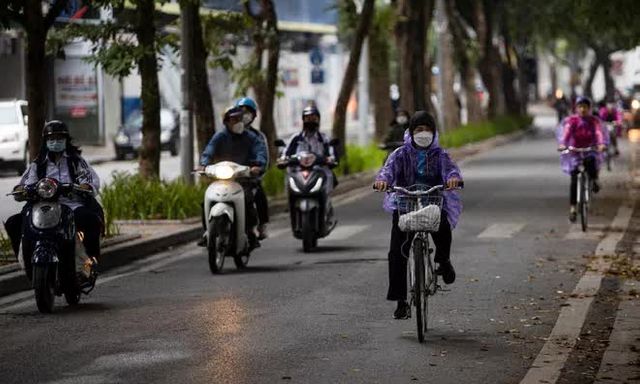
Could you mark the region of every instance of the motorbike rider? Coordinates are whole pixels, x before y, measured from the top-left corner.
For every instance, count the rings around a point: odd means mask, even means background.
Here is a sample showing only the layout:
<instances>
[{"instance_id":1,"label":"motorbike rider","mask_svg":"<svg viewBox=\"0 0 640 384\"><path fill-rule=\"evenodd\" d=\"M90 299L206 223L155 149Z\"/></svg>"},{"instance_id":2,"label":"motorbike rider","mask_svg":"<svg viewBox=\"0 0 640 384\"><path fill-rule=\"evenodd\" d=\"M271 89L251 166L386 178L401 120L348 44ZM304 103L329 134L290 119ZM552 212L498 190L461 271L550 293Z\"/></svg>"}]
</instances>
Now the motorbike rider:
<instances>
[{"instance_id":1,"label":"motorbike rider","mask_svg":"<svg viewBox=\"0 0 640 384\"><path fill-rule=\"evenodd\" d=\"M585 166L586 170L593 182L593 192L597 193L600 188L598 181L599 168L602 161L601 153L606 149L606 142L602 129L600 119L590 113L592 103L590 99L586 97L578 97L576 101L576 106L577 114L568 117L564 122L559 133L558 138L559 143L558 150L564 150L570 146L578 148L597 147L597 153L593 153L585 159ZM570 203L569 221L575 222L577 218L576 203L577 205L577 191L576 193L577 182L578 166L582 160L581 156L576 153L569 153L561 155L561 166L563 171L571 176Z\"/></svg>"},{"instance_id":2,"label":"motorbike rider","mask_svg":"<svg viewBox=\"0 0 640 384\"><path fill-rule=\"evenodd\" d=\"M231 107L225 111L223 119L224 129L215 133L201 154L199 171L203 170L207 165L223 161L231 161L240 165L249 166L251 175L257 178L264 173L267 160L266 155L259 143L259 139L253 131L246 129L243 120L243 110L239 107ZM254 204L254 195L255 183L243 184L245 195L245 210L247 217L245 229L252 249L260 245L253 228L258 224Z\"/></svg>"},{"instance_id":3,"label":"motorbike rider","mask_svg":"<svg viewBox=\"0 0 640 384\"><path fill-rule=\"evenodd\" d=\"M39 154L26 170L14 191L23 191L27 185L31 185L46 177L55 179L62 183L75 183L88 192L85 196L60 197L60 203L73 210L75 224L79 232L84 233L83 242L88 258L83 268L83 277L89 277L90 271L97 263L97 258L100 254L100 236L103 230L104 214L102 208L95 198L100 186L100 180L95 171L81 155L80 149L73 144L73 140L65 123L58 120L51 120L44 125L42 145ZM12 216L4 224L12 243L13 249L17 256L22 235L23 221L23 212Z\"/></svg>"},{"instance_id":4,"label":"motorbike rider","mask_svg":"<svg viewBox=\"0 0 640 384\"><path fill-rule=\"evenodd\" d=\"M455 271L450 260L450 251L452 240L452 230L456 225L462 209L462 203L457 193L451 190L461 184L462 178L460 170L447 153L439 145L435 119L432 115L425 111L417 111L411 118L409 131L404 137L404 145L392 153L376 177L374 188L379 191L385 191L390 186L408 187L415 184L436 185L445 185L447 190L443 191L443 208L441 214L440 226L437 232L431 234L436 247L435 260L438 265L436 273L441 274L446 285L455 282ZM383 206L386 211L392 213L392 224L389 255L389 288L386 300L397 301L397 307L394 313L395 319L406 319L410 313L410 308L407 302L407 256L409 254L413 233L402 232L398 226L399 216L394 193L386 193Z\"/></svg>"},{"instance_id":5,"label":"motorbike rider","mask_svg":"<svg viewBox=\"0 0 640 384\"><path fill-rule=\"evenodd\" d=\"M558 122L560 122L568 115L570 107L570 101L566 97L561 89L557 89L555 92L555 98L553 106L557 113Z\"/></svg>"},{"instance_id":6,"label":"motorbike rider","mask_svg":"<svg viewBox=\"0 0 640 384\"><path fill-rule=\"evenodd\" d=\"M621 136L622 132L622 122L623 118L622 114L617 108L614 102L608 100L604 106L599 109L599 116L602 121L612 123L614 124L615 130L610 136L610 142L616 151L614 153L617 157L619 154L618 143L617 138Z\"/></svg>"},{"instance_id":7,"label":"motorbike rider","mask_svg":"<svg viewBox=\"0 0 640 384\"><path fill-rule=\"evenodd\" d=\"M410 115L409 112L403 109L396 109L396 115L390 125L390 129L387 135L384 140L385 148L392 151L403 144L405 131L409 128Z\"/></svg>"},{"instance_id":8,"label":"motorbike rider","mask_svg":"<svg viewBox=\"0 0 640 384\"><path fill-rule=\"evenodd\" d=\"M236 101L235 106L241 108L243 111L243 121L245 128L252 132L256 135L261 151L266 154L266 162L265 169L268 169L269 154L266 135L252 126L252 124L256 117L258 108L254 100L248 97L243 97ZM266 226L269 221L268 202L261 180L256 186L254 198L258 217L258 239L263 241L267 236Z\"/></svg>"},{"instance_id":9,"label":"motorbike rider","mask_svg":"<svg viewBox=\"0 0 640 384\"><path fill-rule=\"evenodd\" d=\"M301 152L306 151L313 153L318 156L322 156L325 160L327 165L335 165L337 159L334 154L332 146L327 136L323 133L319 131L321 114L315 105L311 105L304 108L302 114L303 126L303 130L292 138L282 155L283 158L287 158ZM337 186L337 178L331 169L325 168L326 177L325 190L328 196L335 186Z\"/></svg>"}]
</instances>

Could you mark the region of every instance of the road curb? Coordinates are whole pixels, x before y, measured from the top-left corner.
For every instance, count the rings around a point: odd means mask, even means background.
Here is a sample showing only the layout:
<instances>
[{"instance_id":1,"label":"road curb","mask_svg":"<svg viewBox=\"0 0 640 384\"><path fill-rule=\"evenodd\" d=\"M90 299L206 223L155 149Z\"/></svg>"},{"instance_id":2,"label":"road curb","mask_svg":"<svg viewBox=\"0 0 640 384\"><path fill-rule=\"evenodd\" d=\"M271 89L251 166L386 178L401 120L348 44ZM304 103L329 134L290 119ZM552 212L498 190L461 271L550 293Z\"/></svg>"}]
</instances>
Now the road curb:
<instances>
[{"instance_id":1,"label":"road curb","mask_svg":"<svg viewBox=\"0 0 640 384\"><path fill-rule=\"evenodd\" d=\"M99 271L104 272L114 268L123 266L135 261L146 257L160 251L195 241L202 235L201 223L197 223L171 233L164 233L113 245L103 249L99 262ZM493 137L478 143L469 144L462 147L453 149L448 151L454 159L458 161L507 143L518 140L528 134L530 129ZM17 263L3 267L0 271L0 296L4 296L21 291L30 289L30 283ZM338 186L334 189L333 199L346 194L352 191L372 184L377 171L368 171L360 173L341 177ZM281 197L269 201L271 215L285 212L289 209L286 197ZM164 220L155 224L165 224Z\"/></svg>"}]
</instances>

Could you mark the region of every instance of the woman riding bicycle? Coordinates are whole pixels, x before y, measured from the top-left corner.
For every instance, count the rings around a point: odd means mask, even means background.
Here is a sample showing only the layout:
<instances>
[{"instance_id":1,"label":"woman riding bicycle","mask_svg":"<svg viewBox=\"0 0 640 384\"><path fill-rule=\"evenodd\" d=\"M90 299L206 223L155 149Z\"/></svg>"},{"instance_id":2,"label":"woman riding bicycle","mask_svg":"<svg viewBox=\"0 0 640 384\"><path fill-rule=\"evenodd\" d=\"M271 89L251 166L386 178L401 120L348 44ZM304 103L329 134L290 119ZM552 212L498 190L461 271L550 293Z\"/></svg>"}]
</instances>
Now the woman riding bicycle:
<instances>
[{"instance_id":1,"label":"woman riding bicycle","mask_svg":"<svg viewBox=\"0 0 640 384\"><path fill-rule=\"evenodd\" d=\"M565 119L558 138L559 142L559 150L564 150L568 147L583 148L592 147L596 147L598 152L594 152L583 160L583 157L578 153L568 153L561 155L561 166L563 171L571 176L570 203L570 207L569 220L575 223L577 216L576 206L577 202L577 181L578 167L582 161L589 176L593 181L593 192L597 193L600 188L598 181L599 168L603 158L600 154L606 147L606 141L603 133L600 119L590 113L591 107L591 100L585 97L579 97L576 102L576 107L577 113Z\"/></svg>"},{"instance_id":2,"label":"woman riding bicycle","mask_svg":"<svg viewBox=\"0 0 640 384\"><path fill-rule=\"evenodd\" d=\"M415 184L438 185L446 185L447 189L452 189L461 185L461 172L446 152L439 145L434 117L425 111L417 111L411 118L409 131L404 138L404 145L392 153L377 175L374 188L383 192L390 186L408 187ZM407 262L413 234L402 232L398 226L399 216L393 192L385 196L383 206L385 210L392 213L392 223L389 256L389 287L387 300L397 301L398 306L394 313L395 319L407 319L411 310L407 302ZM455 192L448 190L443 192L443 210L439 230L431 234L436 247L435 261L439 266L435 272L442 275L445 283L450 284L455 281L455 272L450 260L450 251L452 239L452 229L456 225L462 209L461 200Z\"/></svg>"}]
</instances>

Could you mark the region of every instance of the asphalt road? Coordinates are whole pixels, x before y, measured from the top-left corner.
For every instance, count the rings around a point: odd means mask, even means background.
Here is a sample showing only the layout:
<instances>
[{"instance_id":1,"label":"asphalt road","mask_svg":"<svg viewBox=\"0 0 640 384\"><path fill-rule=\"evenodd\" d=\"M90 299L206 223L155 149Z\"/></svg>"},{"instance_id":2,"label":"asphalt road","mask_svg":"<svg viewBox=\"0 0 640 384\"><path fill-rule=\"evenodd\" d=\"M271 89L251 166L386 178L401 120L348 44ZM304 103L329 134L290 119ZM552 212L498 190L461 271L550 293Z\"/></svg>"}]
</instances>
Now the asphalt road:
<instances>
[{"instance_id":1,"label":"asphalt road","mask_svg":"<svg viewBox=\"0 0 640 384\"><path fill-rule=\"evenodd\" d=\"M223 275L211 276L203 249L190 244L158 255L153 259L103 276L99 287L75 309L59 305L54 315L40 316L31 300L0 307L0 381L4 383L395 383L517 383L525 375L555 323L560 307L584 271L585 256L592 254L601 236L598 228L611 221L625 193L611 174L603 173L604 188L594 206L593 231L585 236L568 223L568 178L560 172L551 131L541 130L535 135L478 156L461 164L467 188L462 192L466 210L455 233L452 259L458 274L457 282L430 300L430 328L425 345L417 342L414 320L392 320L394 304L385 300L387 285L387 251L391 218L380 209L381 196L365 189L353 193L337 207L338 227L328 239L319 240L319 251L303 255L300 242L290 235L285 218L274 219L270 238L252 256L249 269L239 273L228 258Z\"/></svg>"}]
</instances>

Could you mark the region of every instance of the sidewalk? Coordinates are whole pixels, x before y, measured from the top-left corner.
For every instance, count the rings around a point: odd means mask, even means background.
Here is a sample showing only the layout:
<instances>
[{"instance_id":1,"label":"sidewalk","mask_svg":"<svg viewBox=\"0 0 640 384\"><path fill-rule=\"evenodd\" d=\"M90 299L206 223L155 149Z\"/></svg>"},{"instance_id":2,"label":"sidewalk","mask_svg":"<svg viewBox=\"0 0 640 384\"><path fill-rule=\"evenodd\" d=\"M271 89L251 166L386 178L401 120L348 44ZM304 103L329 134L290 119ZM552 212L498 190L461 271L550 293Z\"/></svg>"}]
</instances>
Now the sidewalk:
<instances>
[{"instance_id":1,"label":"sidewalk","mask_svg":"<svg viewBox=\"0 0 640 384\"><path fill-rule=\"evenodd\" d=\"M631 383L640 381L640 219L637 195L640 190L640 139L634 143L633 139L629 147L631 151L630 162L630 182L636 196L636 208L628 229L630 235L622 248L626 254L625 267L619 278L624 279L621 283L621 289L619 293L620 303L617 309L615 321L609 339L609 344L604 354L594 383L600 384L609 383Z\"/></svg>"},{"instance_id":2,"label":"sidewalk","mask_svg":"<svg viewBox=\"0 0 640 384\"><path fill-rule=\"evenodd\" d=\"M90 164L95 165L115 160L115 151L114 146L112 141L108 139L104 146L81 146L83 156Z\"/></svg>"}]
</instances>

